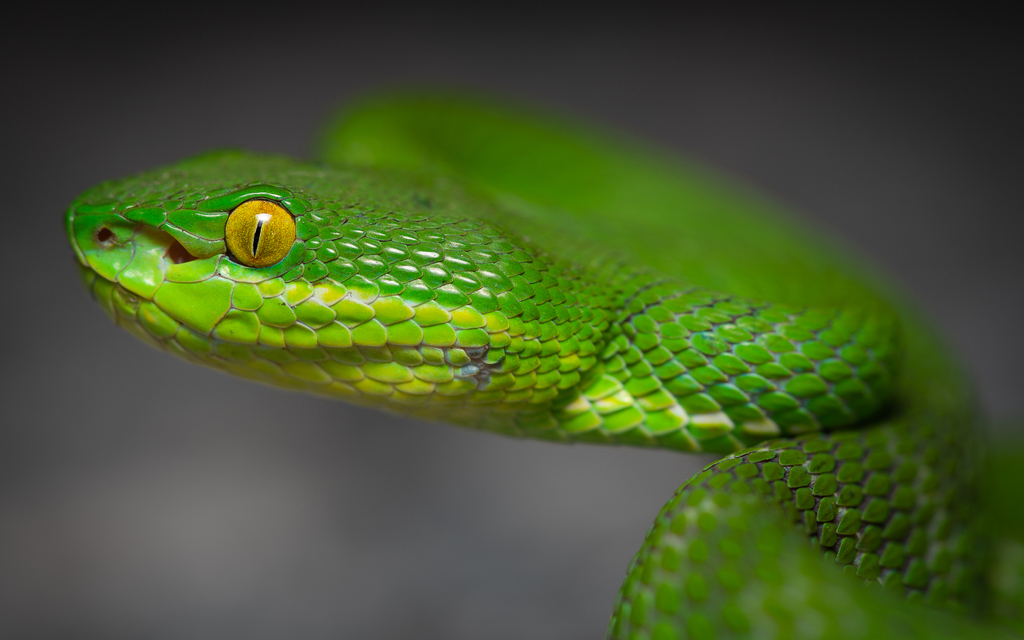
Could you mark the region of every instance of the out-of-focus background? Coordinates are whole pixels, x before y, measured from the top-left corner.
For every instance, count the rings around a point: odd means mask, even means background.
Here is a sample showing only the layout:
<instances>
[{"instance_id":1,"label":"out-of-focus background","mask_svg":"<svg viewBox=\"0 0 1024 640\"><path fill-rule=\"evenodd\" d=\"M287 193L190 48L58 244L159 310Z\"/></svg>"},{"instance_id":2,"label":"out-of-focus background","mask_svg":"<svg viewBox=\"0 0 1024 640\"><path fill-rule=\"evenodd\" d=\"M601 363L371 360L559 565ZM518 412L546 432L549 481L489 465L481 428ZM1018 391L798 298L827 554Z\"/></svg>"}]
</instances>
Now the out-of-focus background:
<instances>
[{"instance_id":1,"label":"out-of-focus background","mask_svg":"<svg viewBox=\"0 0 1024 640\"><path fill-rule=\"evenodd\" d=\"M232 13L167 4L129 15L95 10L6 21L2 54L2 277L0 421L0 638L600 638L624 570L659 508L679 484L710 459L647 451L521 442L413 421L241 382L153 351L111 324L80 288L60 216L77 193L98 182L227 145L304 156L320 124L337 105L375 88L436 84L485 90L576 114L702 160L761 189L847 241L894 276L937 322L974 376L984 407L997 417L1024 416L1024 288L1022 44L1007 18L866 16L756 12L601 15L525 7L471 14L340 8L324 15L284 3L273 12Z\"/></svg>"}]
</instances>

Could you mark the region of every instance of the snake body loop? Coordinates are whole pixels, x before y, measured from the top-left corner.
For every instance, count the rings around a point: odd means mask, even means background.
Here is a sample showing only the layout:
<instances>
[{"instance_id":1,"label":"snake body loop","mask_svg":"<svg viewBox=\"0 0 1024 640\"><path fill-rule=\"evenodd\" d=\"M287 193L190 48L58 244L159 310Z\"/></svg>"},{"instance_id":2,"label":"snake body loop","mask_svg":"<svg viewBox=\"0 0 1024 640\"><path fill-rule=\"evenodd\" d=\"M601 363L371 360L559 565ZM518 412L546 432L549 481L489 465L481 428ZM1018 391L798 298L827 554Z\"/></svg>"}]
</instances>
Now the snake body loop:
<instances>
[{"instance_id":1,"label":"snake body loop","mask_svg":"<svg viewBox=\"0 0 1024 640\"><path fill-rule=\"evenodd\" d=\"M344 114L327 132L320 163L233 151L212 153L90 189L72 204L66 215L68 233L89 291L116 322L150 344L191 361L254 380L511 436L728 454L685 483L660 513L628 570L607 633L621 639L765 637L810 638L954 637L979 631L975 622L940 610L984 613L986 550L976 499L976 412L965 380L924 323L880 280L833 243L818 237L756 197L661 154L568 124L472 100L409 96L370 101Z\"/></svg>"}]
</instances>

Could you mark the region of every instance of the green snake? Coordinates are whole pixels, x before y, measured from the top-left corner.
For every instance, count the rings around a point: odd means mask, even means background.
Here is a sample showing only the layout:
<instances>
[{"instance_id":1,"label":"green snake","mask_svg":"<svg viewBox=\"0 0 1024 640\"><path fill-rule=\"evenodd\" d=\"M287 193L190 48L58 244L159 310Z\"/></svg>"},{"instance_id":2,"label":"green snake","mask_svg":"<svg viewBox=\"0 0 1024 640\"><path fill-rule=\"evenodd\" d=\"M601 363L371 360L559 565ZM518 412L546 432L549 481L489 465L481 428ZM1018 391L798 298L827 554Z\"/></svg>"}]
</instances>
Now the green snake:
<instances>
[{"instance_id":1,"label":"green snake","mask_svg":"<svg viewBox=\"0 0 1024 640\"><path fill-rule=\"evenodd\" d=\"M662 509L628 568L609 621L609 639L1010 637L1015 601L993 595L990 567L997 550L980 503L979 414L964 376L941 342L902 295L843 249L761 198L675 157L579 124L478 99L415 94L369 99L344 112L326 131L317 162L237 151L217 151L89 189L70 205L64 221L86 286L111 319L144 341L187 360L261 382L514 437L717 453L725 456L684 483Z\"/></svg>"}]
</instances>

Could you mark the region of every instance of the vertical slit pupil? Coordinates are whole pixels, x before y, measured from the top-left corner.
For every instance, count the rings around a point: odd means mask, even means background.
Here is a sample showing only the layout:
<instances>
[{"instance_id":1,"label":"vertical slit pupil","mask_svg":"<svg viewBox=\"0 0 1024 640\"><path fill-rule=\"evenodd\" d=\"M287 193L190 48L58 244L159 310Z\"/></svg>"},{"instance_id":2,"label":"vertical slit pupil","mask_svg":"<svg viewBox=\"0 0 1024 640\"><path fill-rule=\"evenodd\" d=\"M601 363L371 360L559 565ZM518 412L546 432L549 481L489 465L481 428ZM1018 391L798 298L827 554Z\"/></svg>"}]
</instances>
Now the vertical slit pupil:
<instances>
[{"instance_id":1,"label":"vertical slit pupil","mask_svg":"<svg viewBox=\"0 0 1024 640\"><path fill-rule=\"evenodd\" d=\"M257 217L255 230L254 231L252 245L252 255L255 257L257 253L262 230L265 223L265 220L261 217Z\"/></svg>"}]
</instances>

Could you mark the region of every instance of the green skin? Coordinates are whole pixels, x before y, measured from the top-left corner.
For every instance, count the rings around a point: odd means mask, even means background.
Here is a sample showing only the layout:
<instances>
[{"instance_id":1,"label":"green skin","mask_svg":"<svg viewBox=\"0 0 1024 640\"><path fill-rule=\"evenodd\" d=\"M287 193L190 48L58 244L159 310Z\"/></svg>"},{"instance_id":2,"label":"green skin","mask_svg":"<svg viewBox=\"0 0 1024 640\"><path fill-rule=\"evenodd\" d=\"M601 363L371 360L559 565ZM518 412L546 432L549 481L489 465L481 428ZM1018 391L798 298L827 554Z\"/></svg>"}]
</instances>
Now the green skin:
<instances>
[{"instance_id":1,"label":"green skin","mask_svg":"<svg viewBox=\"0 0 1024 640\"><path fill-rule=\"evenodd\" d=\"M511 436L728 454L685 483L659 515L630 566L613 611L607 635L621 639L999 637L1004 631L978 625L993 609L985 581L990 547L978 512L976 414L967 384L936 338L890 290L833 244L810 233L773 207L680 161L574 125L481 102L448 97L404 96L366 102L337 119L325 137L320 164L241 152L212 153L88 190L67 209L66 226L88 290L116 322L145 341L191 361L258 381ZM239 264L225 249L224 228L231 209L252 198L274 200L293 213L298 236L289 254L277 265L256 269Z\"/></svg>"}]
</instances>

